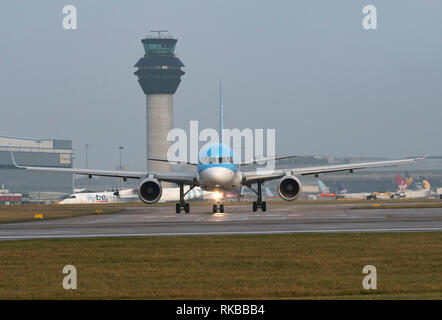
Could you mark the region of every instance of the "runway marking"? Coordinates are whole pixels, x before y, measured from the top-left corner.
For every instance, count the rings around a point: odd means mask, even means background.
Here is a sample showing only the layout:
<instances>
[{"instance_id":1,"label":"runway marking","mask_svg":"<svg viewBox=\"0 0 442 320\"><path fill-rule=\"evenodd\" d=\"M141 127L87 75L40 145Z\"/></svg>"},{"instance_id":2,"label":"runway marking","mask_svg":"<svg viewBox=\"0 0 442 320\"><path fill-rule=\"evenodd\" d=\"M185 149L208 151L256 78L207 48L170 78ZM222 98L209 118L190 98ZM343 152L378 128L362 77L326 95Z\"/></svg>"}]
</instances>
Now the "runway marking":
<instances>
[{"instance_id":1,"label":"runway marking","mask_svg":"<svg viewBox=\"0 0 442 320\"><path fill-rule=\"evenodd\" d=\"M65 238L84 238L107 237L125 237L148 236L194 236L217 235L233 235L264 234L285 234L308 233L338 233L361 232L408 232L431 231L442 231L442 228L433 228L388 228L366 229L344 229L304 230L282 231L250 231L204 232L186 232L178 233L180 232L170 233L144 233L122 234L90 234L86 235L82 234L76 235L52 235L30 236L0 236L0 239L5 240L35 239Z\"/></svg>"}]
</instances>

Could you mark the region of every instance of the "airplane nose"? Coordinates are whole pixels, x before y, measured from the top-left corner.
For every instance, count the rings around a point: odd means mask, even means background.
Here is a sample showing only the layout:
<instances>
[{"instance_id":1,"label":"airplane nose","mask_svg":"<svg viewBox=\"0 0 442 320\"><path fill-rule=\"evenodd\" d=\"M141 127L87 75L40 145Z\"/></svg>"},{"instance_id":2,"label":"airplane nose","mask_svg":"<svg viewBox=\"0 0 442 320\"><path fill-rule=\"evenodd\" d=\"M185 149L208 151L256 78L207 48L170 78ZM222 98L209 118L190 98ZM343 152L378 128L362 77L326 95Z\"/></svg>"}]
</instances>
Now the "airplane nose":
<instances>
[{"instance_id":1,"label":"airplane nose","mask_svg":"<svg viewBox=\"0 0 442 320\"><path fill-rule=\"evenodd\" d=\"M211 170L210 175L211 175L211 179L218 184L220 184L222 185L230 181L231 177L231 171L223 168L214 168L214 170Z\"/></svg>"},{"instance_id":2,"label":"airplane nose","mask_svg":"<svg viewBox=\"0 0 442 320\"><path fill-rule=\"evenodd\" d=\"M225 168L209 168L204 171L204 180L209 184L215 187L222 187L226 185L230 184L233 176L234 175L232 171Z\"/></svg>"}]
</instances>

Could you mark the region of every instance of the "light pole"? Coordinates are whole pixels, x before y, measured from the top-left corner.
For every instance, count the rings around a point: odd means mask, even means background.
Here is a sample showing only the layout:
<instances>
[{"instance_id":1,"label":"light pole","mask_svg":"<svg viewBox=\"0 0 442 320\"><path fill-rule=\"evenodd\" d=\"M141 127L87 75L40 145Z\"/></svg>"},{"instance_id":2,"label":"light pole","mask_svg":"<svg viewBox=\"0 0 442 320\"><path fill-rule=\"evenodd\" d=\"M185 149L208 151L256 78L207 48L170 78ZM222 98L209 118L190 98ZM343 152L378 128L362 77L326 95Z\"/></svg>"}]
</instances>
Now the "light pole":
<instances>
[{"instance_id":1,"label":"light pole","mask_svg":"<svg viewBox=\"0 0 442 320\"><path fill-rule=\"evenodd\" d=\"M88 167L88 149L89 145L87 144L83 145L85 146L85 166L87 170Z\"/></svg>"},{"instance_id":2,"label":"light pole","mask_svg":"<svg viewBox=\"0 0 442 320\"><path fill-rule=\"evenodd\" d=\"M124 147L122 146L120 146L118 147L119 151L119 169L121 172L122 168L122 151ZM121 180L122 180L120 177L119 184L119 189L121 189L121 184L122 184Z\"/></svg>"},{"instance_id":3,"label":"light pole","mask_svg":"<svg viewBox=\"0 0 442 320\"><path fill-rule=\"evenodd\" d=\"M86 144L84 145L85 149L85 166L87 170L88 167L88 150L89 144ZM87 177L86 179L86 189L88 189L88 183L89 179Z\"/></svg>"},{"instance_id":4,"label":"light pole","mask_svg":"<svg viewBox=\"0 0 442 320\"><path fill-rule=\"evenodd\" d=\"M122 150L125 148L122 146L120 146L118 147L119 151L119 170L122 170Z\"/></svg>"},{"instance_id":5,"label":"light pole","mask_svg":"<svg viewBox=\"0 0 442 320\"><path fill-rule=\"evenodd\" d=\"M39 172L38 177L38 198L40 202L41 199L41 175ZM40 145L42 142L39 138L36 142L38 147L38 157L40 160Z\"/></svg>"}]
</instances>

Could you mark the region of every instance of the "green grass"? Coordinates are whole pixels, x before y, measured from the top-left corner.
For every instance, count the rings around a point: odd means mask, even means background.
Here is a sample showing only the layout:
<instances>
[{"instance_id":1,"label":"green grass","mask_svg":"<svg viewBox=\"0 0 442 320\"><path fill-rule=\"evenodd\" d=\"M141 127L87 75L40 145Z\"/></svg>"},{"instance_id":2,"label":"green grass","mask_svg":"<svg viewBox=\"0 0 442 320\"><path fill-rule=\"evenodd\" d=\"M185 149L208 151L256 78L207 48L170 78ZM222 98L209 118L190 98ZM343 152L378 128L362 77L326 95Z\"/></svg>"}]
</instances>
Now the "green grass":
<instances>
[{"instance_id":1,"label":"green grass","mask_svg":"<svg viewBox=\"0 0 442 320\"><path fill-rule=\"evenodd\" d=\"M34 240L0 242L0 299L219 299L290 299L294 298L397 299L442 299L442 232L428 233L389 233L285 235L167 237ZM62 267L69 264L76 266L78 274L78 289L67 291L62 288ZM377 266L378 290L367 291L362 288L362 268L369 264Z\"/></svg>"}]
</instances>

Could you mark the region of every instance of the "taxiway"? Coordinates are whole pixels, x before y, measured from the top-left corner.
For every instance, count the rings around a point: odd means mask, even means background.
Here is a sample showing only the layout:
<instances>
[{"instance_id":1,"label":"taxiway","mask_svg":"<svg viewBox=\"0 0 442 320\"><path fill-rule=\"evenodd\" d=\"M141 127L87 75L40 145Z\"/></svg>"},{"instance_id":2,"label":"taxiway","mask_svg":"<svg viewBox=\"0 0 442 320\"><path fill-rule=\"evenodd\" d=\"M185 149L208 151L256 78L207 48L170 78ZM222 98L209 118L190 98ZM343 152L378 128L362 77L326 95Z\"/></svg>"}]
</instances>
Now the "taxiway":
<instances>
[{"instance_id":1,"label":"taxiway","mask_svg":"<svg viewBox=\"0 0 442 320\"><path fill-rule=\"evenodd\" d=\"M269 204L268 212L251 212L250 205L226 205L226 212L214 214L210 212L212 206L193 206L190 214L173 214L174 207L164 206L138 207L129 207L120 213L108 215L96 215L40 221L0 225L0 240L59 238L112 237L145 236L223 235L242 234L318 233L359 232L393 232L442 231L442 208L378 209L354 209L359 205L342 203L334 204Z\"/></svg>"}]
</instances>

